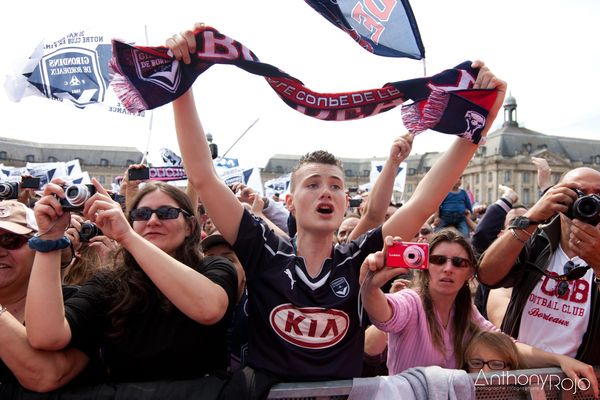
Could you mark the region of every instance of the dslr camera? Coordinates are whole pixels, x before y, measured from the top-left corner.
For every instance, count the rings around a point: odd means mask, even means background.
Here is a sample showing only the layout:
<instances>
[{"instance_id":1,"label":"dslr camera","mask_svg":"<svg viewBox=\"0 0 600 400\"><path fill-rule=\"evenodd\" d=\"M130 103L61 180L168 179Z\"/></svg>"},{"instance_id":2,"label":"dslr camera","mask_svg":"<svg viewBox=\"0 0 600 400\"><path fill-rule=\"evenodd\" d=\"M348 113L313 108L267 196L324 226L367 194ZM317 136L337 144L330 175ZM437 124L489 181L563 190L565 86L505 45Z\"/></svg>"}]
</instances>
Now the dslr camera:
<instances>
[{"instance_id":1,"label":"dslr camera","mask_svg":"<svg viewBox=\"0 0 600 400\"><path fill-rule=\"evenodd\" d=\"M64 211L71 211L82 210L86 201L93 195L97 192L94 186L90 184L74 184L65 187L64 191L65 195L65 198L59 198L59 201Z\"/></svg>"},{"instance_id":2,"label":"dslr camera","mask_svg":"<svg viewBox=\"0 0 600 400\"><path fill-rule=\"evenodd\" d=\"M20 189L39 189L40 182L40 178L30 177L21 177L21 183L15 182L8 182L0 183L0 200L5 200L18 199Z\"/></svg>"},{"instance_id":3,"label":"dslr camera","mask_svg":"<svg viewBox=\"0 0 600 400\"><path fill-rule=\"evenodd\" d=\"M428 259L429 255L429 243L404 242L394 242L393 246L387 247L386 264L388 267L407 268L423 270L428 269L429 263Z\"/></svg>"},{"instance_id":4,"label":"dslr camera","mask_svg":"<svg viewBox=\"0 0 600 400\"><path fill-rule=\"evenodd\" d=\"M577 194L578 198L573 202L566 214L569 218L573 219L575 218L592 225L597 225L600 221L600 196L596 194L585 195L583 192L578 189L573 189Z\"/></svg>"},{"instance_id":5,"label":"dslr camera","mask_svg":"<svg viewBox=\"0 0 600 400\"><path fill-rule=\"evenodd\" d=\"M79 232L79 237L82 243L83 242L89 242L92 238L96 236L103 235L103 233L100 228L97 227L97 225L91 222L85 222L81 224L81 228Z\"/></svg>"}]
</instances>

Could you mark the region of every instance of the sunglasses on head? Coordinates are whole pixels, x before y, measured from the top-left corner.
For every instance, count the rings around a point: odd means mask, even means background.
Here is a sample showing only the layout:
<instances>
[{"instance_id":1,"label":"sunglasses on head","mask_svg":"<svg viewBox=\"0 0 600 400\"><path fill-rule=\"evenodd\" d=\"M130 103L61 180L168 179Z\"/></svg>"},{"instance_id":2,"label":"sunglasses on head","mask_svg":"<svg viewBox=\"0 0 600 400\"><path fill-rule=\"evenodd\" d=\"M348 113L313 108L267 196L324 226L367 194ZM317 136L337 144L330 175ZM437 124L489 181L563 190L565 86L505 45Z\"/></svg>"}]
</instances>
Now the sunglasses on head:
<instances>
[{"instance_id":1,"label":"sunglasses on head","mask_svg":"<svg viewBox=\"0 0 600 400\"><path fill-rule=\"evenodd\" d=\"M9 250L15 250L21 248L28 241L29 237L24 235L21 235L10 232L5 231L0 234L0 247Z\"/></svg>"},{"instance_id":2,"label":"sunglasses on head","mask_svg":"<svg viewBox=\"0 0 600 400\"><path fill-rule=\"evenodd\" d=\"M443 265L448 261L446 260L451 260L452 266L459 268L469 268L470 264L469 260L461 257L456 256L452 257L447 257L443 255L429 255L429 263L437 265Z\"/></svg>"},{"instance_id":3,"label":"sunglasses on head","mask_svg":"<svg viewBox=\"0 0 600 400\"><path fill-rule=\"evenodd\" d=\"M422 228L419 230L419 234L425 236L423 235L427 235L431 233L432 231L431 229L427 228Z\"/></svg>"},{"instance_id":4,"label":"sunglasses on head","mask_svg":"<svg viewBox=\"0 0 600 400\"><path fill-rule=\"evenodd\" d=\"M486 361L479 359L471 359L466 362L470 368L477 369L481 369L484 365L488 365L491 370L502 370L511 365L507 362L500 360L490 360Z\"/></svg>"},{"instance_id":5,"label":"sunglasses on head","mask_svg":"<svg viewBox=\"0 0 600 400\"><path fill-rule=\"evenodd\" d=\"M156 209L152 209L148 207L142 207L131 210L129 216L132 221L149 221L153 213L155 213L159 220L163 220L174 219L178 218L180 212L187 216L191 216L188 212L180 208L168 206L162 206Z\"/></svg>"}]
</instances>

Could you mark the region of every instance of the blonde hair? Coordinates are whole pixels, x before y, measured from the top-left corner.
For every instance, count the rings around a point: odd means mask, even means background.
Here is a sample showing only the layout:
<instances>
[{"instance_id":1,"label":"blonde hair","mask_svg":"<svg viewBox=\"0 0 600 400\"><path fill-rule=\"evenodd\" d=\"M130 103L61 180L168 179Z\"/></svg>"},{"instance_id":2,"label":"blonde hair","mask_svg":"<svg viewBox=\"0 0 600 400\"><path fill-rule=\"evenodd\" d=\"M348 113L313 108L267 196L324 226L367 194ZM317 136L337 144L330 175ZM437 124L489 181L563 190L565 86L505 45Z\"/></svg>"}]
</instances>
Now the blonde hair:
<instances>
[{"instance_id":1,"label":"blonde hair","mask_svg":"<svg viewBox=\"0 0 600 400\"><path fill-rule=\"evenodd\" d=\"M496 352L504 356L503 360L507 363L509 369L513 370L526 368L526 365L524 361L521 357L515 344L511 337L499 331L480 331L473 336L468 344L464 354L465 364L467 360L469 360L476 346L483 346ZM465 369L468 369L468 365L465 365Z\"/></svg>"}]
</instances>

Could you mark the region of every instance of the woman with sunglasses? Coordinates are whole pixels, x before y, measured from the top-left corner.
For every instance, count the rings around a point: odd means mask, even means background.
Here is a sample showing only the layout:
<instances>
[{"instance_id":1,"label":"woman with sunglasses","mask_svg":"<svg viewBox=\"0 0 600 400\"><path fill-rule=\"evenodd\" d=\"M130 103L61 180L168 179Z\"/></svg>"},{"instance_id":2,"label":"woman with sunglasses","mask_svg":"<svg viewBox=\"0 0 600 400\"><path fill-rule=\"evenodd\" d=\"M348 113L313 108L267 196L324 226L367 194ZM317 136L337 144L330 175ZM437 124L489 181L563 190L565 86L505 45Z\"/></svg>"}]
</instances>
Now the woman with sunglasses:
<instances>
[{"instance_id":1,"label":"woman with sunglasses","mask_svg":"<svg viewBox=\"0 0 600 400\"><path fill-rule=\"evenodd\" d=\"M482 330L499 331L496 327L482 317L473 304L469 283L475 272L476 261L473 249L465 238L453 229L444 229L434 234L430 241L428 269L416 271L415 286L392 294L384 294L380 288L386 282L407 270L402 268L384 268L385 262L384 252L394 243L393 237L386 237L383 251L369 255L361 267L362 297L364 307L374 325L388 334L388 368L390 374L397 374L411 367L435 365L455 369L462 367L465 347L474 334ZM545 352L522 343L516 343L520 354L530 367L560 366L570 378L577 380L579 375L585 376L594 384L597 380L588 365L566 356Z\"/></svg>"},{"instance_id":2,"label":"woman with sunglasses","mask_svg":"<svg viewBox=\"0 0 600 400\"><path fill-rule=\"evenodd\" d=\"M56 350L70 345L89 354L99 352L104 364L105 380L109 382L123 382L192 379L227 368L225 334L230 315L236 300L237 278L233 265L223 257L203 257L199 250L199 231L190 200L183 191L171 185L152 182L146 184L131 201L131 210L126 218L119 204L111 199L98 182L93 180L97 192L84 204L83 215L98 226L106 236L117 241L122 248L114 268L99 271L74 296L63 303L60 288L59 252L37 250L29 286L26 318L29 340L34 347L46 350ZM36 218L40 229L40 238L46 241L60 240L69 223L69 213L63 210L57 198L64 196L63 189L55 184L49 184L35 207Z\"/></svg>"}]
</instances>

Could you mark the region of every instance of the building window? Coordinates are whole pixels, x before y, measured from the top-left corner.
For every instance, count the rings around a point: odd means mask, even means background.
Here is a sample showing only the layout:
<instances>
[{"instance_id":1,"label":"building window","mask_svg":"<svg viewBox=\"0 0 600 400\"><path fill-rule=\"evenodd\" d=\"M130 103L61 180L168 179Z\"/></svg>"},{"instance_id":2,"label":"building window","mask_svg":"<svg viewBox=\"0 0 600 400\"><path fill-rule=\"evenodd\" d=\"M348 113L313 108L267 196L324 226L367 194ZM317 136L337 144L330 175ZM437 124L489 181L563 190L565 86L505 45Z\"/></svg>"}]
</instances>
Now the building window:
<instances>
[{"instance_id":1,"label":"building window","mask_svg":"<svg viewBox=\"0 0 600 400\"><path fill-rule=\"evenodd\" d=\"M353 177L354 175L354 174L353 170L349 169L346 169L345 171L345 175L348 177Z\"/></svg>"},{"instance_id":2,"label":"building window","mask_svg":"<svg viewBox=\"0 0 600 400\"><path fill-rule=\"evenodd\" d=\"M474 195L475 201L478 202L480 198L480 193L479 189L476 189Z\"/></svg>"},{"instance_id":3,"label":"building window","mask_svg":"<svg viewBox=\"0 0 600 400\"><path fill-rule=\"evenodd\" d=\"M26 154L25 161L28 162L34 162L35 160L35 156L31 154L27 155Z\"/></svg>"},{"instance_id":4,"label":"building window","mask_svg":"<svg viewBox=\"0 0 600 400\"><path fill-rule=\"evenodd\" d=\"M412 193L413 191L413 185L411 184L407 184L406 187L406 192L408 193Z\"/></svg>"},{"instance_id":5,"label":"building window","mask_svg":"<svg viewBox=\"0 0 600 400\"><path fill-rule=\"evenodd\" d=\"M522 195L523 200L523 204L527 206L527 208L530 204L530 192L529 188L524 188L523 191L523 197Z\"/></svg>"},{"instance_id":6,"label":"building window","mask_svg":"<svg viewBox=\"0 0 600 400\"><path fill-rule=\"evenodd\" d=\"M528 171L526 171L522 173L522 182L525 183L529 183L530 181L530 172Z\"/></svg>"},{"instance_id":7,"label":"building window","mask_svg":"<svg viewBox=\"0 0 600 400\"><path fill-rule=\"evenodd\" d=\"M512 171L508 170L504 172L504 183L510 183L512 179Z\"/></svg>"},{"instance_id":8,"label":"building window","mask_svg":"<svg viewBox=\"0 0 600 400\"><path fill-rule=\"evenodd\" d=\"M134 160L129 159L127 160L126 161L126 167L130 167L128 166L135 164Z\"/></svg>"},{"instance_id":9,"label":"building window","mask_svg":"<svg viewBox=\"0 0 600 400\"><path fill-rule=\"evenodd\" d=\"M596 155L594 158L594 163L596 164L600 164L600 155Z\"/></svg>"},{"instance_id":10,"label":"building window","mask_svg":"<svg viewBox=\"0 0 600 400\"><path fill-rule=\"evenodd\" d=\"M5 151L0 151L0 160L6 160L7 158L7 152Z\"/></svg>"},{"instance_id":11,"label":"building window","mask_svg":"<svg viewBox=\"0 0 600 400\"><path fill-rule=\"evenodd\" d=\"M425 173L430 172L428 171L432 168L430 167L426 167L424 168L425 172Z\"/></svg>"},{"instance_id":12,"label":"building window","mask_svg":"<svg viewBox=\"0 0 600 400\"><path fill-rule=\"evenodd\" d=\"M281 165L277 165L275 168L275 172L281 174L283 173L283 167Z\"/></svg>"},{"instance_id":13,"label":"building window","mask_svg":"<svg viewBox=\"0 0 600 400\"><path fill-rule=\"evenodd\" d=\"M106 181L106 180L105 176L101 175L102 176L98 176L98 180L100 184L104 185Z\"/></svg>"},{"instance_id":14,"label":"building window","mask_svg":"<svg viewBox=\"0 0 600 400\"><path fill-rule=\"evenodd\" d=\"M100 166L103 167L108 167L109 165L109 161L107 159L103 158L101 158L100 161Z\"/></svg>"},{"instance_id":15,"label":"building window","mask_svg":"<svg viewBox=\"0 0 600 400\"><path fill-rule=\"evenodd\" d=\"M475 184L479 184L480 182L480 174L478 173L476 174L475 175Z\"/></svg>"},{"instance_id":16,"label":"building window","mask_svg":"<svg viewBox=\"0 0 600 400\"><path fill-rule=\"evenodd\" d=\"M491 171L489 172L488 173L488 182L492 182L493 178L493 175Z\"/></svg>"},{"instance_id":17,"label":"building window","mask_svg":"<svg viewBox=\"0 0 600 400\"><path fill-rule=\"evenodd\" d=\"M366 169L364 169L363 172L363 177L368 177L370 174L370 170Z\"/></svg>"},{"instance_id":18,"label":"building window","mask_svg":"<svg viewBox=\"0 0 600 400\"><path fill-rule=\"evenodd\" d=\"M417 174L415 173L417 172L415 168L409 168L408 171L408 175L412 176Z\"/></svg>"},{"instance_id":19,"label":"building window","mask_svg":"<svg viewBox=\"0 0 600 400\"><path fill-rule=\"evenodd\" d=\"M79 157L75 157L75 160L78 160L81 167L82 166L84 165L84 161L83 159Z\"/></svg>"},{"instance_id":20,"label":"building window","mask_svg":"<svg viewBox=\"0 0 600 400\"><path fill-rule=\"evenodd\" d=\"M487 191L487 203L490 204L493 202L492 197L492 188L488 188Z\"/></svg>"},{"instance_id":21,"label":"building window","mask_svg":"<svg viewBox=\"0 0 600 400\"><path fill-rule=\"evenodd\" d=\"M48 156L47 161L50 162L56 162L58 161L56 157L52 156Z\"/></svg>"}]
</instances>

